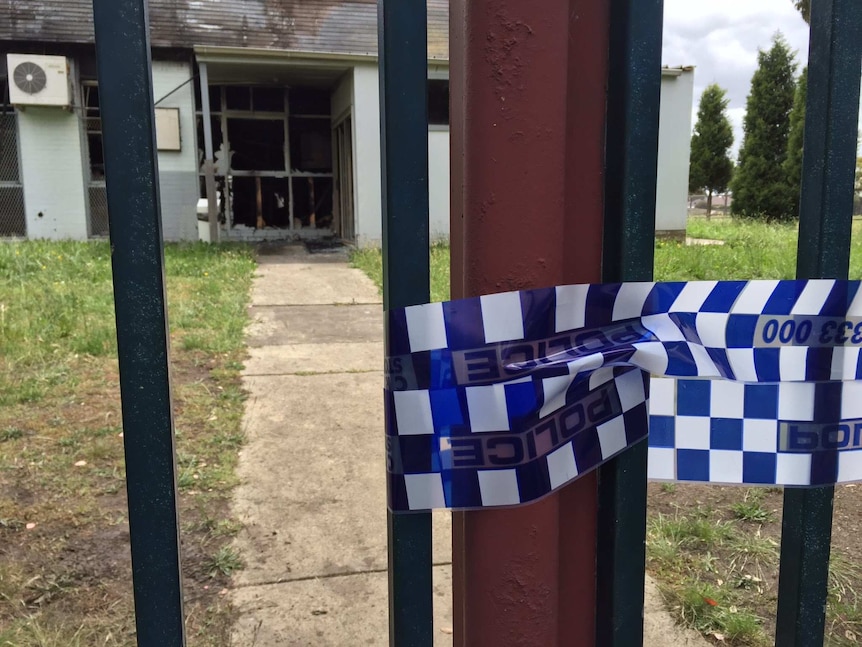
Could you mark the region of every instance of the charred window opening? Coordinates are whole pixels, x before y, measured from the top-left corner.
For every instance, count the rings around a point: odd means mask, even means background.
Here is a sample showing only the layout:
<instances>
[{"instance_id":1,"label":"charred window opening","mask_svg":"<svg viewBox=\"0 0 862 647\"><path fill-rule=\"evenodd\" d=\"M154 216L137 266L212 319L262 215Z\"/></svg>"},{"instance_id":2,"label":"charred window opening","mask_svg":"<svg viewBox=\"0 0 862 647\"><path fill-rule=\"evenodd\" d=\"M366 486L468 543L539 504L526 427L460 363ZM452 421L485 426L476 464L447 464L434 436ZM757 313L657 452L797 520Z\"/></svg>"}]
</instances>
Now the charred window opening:
<instances>
[{"instance_id":1,"label":"charred window opening","mask_svg":"<svg viewBox=\"0 0 862 647\"><path fill-rule=\"evenodd\" d=\"M256 112L273 112L280 113L285 111L285 94L283 88L265 87L253 87L251 95L251 102L252 110Z\"/></svg>"},{"instance_id":2,"label":"charred window opening","mask_svg":"<svg viewBox=\"0 0 862 647\"><path fill-rule=\"evenodd\" d=\"M211 128L219 206L223 220L230 227L301 229L330 229L333 222L333 190L332 129L329 91L309 88L287 88L278 86L213 85L209 86ZM205 197L203 115L199 113L197 123L199 152L201 163L201 197ZM197 99L200 106L200 88L196 88Z\"/></svg>"},{"instance_id":3,"label":"charred window opening","mask_svg":"<svg viewBox=\"0 0 862 647\"><path fill-rule=\"evenodd\" d=\"M284 147L285 132L283 120L254 119L241 119L228 117L227 122L227 131L231 152L231 168L235 170L254 171L281 171L285 170Z\"/></svg>"},{"instance_id":4,"label":"charred window opening","mask_svg":"<svg viewBox=\"0 0 862 647\"><path fill-rule=\"evenodd\" d=\"M324 90L298 88L290 92L290 110L292 115L310 115L330 117L330 95L328 91Z\"/></svg>"},{"instance_id":5,"label":"charred window opening","mask_svg":"<svg viewBox=\"0 0 862 647\"><path fill-rule=\"evenodd\" d=\"M332 190L332 178L310 177L292 177L294 202L294 218L297 228L328 228L332 226L333 213Z\"/></svg>"},{"instance_id":6,"label":"charred window opening","mask_svg":"<svg viewBox=\"0 0 862 647\"><path fill-rule=\"evenodd\" d=\"M107 236L109 232L108 210L105 179L105 164L103 146L103 139L98 84L94 81L84 81L81 88L82 92L82 116L84 120L88 159L89 163L88 194L88 230L91 237Z\"/></svg>"},{"instance_id":7,"label":"charred window opening","mask_svg":"<svg viewBox=\"0 0 862 647\"><path fill-rule=\"evenodd\" d=\"M223 153L222 149L223 139L219 113L212 113L211 128L211 133L213 149L216 157L215 161L217 170L219 167L220 158ZM197 136L197 140L199 143L199 168L203 170L204 154L204 121L201 115L196 116ZM215 173L219 174L218 169Z\"/></svg>"},{"instance_id":8,"label":"charred window opening","mask_svg":"<svg viewBox=\"0 0 862 647\"><path fill-rule=\"evenodd\" d=\"M331 172L332 167L331 150L331 126L329 120L310 117L290 117L290 148L291 164L294 169L301 172Z\"/></svg>"},{"instance_id":9,"label":"charred window opening","mask_svg":"<svg viewBox=\"0 0 862 647\"><path fill-rule=\"evenodd\" d=\"M103 147L102 124L101 119L98 86L94 83L84 83L83 88L83 106L87 140L90 174L90 182L103 181L105 177L105 168Z\"/></svg>"},{"instance_id":10,"label":"charred window opening","mask_svg":"<svg viewBox=\"0 0 862 647\"><path fill-rule=\"evenodd\" d=\"M225 106L226 110L251 111L251 88L246 86L227 86L224 88L225 100Z\"/></svg>"},{"instance_id":11,"label":"charred window opening","mask_svg":"<svg viewBox=\"0 0 862 647\"><path fill-rule=\"evenodd\" d=\"M449 81L442 79L428 79L428 120L430 125L449 126Z\"/></svg>"},{"instance_id":12,"label":"charred window opening","mask_svg":"<svg viewBox=\"0 0 862 647\"><path fill-rule=\"evenodd\" d=\"M279 228L290 228L289 189L288 178L239 176L231 178L231 186L234 223L256 228L259 216L262 220L265 226Z\"/></svg>"}]
</instances>

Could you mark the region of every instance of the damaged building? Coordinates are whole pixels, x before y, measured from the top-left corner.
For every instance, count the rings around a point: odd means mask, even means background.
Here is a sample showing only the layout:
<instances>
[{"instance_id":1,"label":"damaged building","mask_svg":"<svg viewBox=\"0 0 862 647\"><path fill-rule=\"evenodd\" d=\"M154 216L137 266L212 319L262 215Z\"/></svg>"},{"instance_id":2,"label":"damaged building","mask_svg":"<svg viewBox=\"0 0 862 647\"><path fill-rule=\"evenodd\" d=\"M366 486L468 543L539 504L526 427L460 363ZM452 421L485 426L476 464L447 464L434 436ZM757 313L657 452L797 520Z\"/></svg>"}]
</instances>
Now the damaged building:
<instances>
[{"instance_id":1,"label":"damaged building","mask_svg":"<svg viewBox=\"0 0 862 647\"><path fill-rule=\"evenodd\" d=\"M380 114L377 63L377 0L149 0L153 80L163 233L166 240L260 240L333 236L360 245L379 245L381 236ZM108 235L108 223L98 81L93 40L91 0L17 0L0 4L0 237L84 239ZM662 234L685 236L693 76L691 67L663 68L656 229ZM448 0L428 0L428 79L430 232L433 239L449 237L449 125ZM197 217L202 205L207 219L210 205L218 225L214 231Z\"/></svg>"},{"instance_id":2,"label":"damaged building","mask_svg":"<svg viewBox=\"0 0 862 647\"><path fill-rule=\"evenodd\" d=\"M163 231L167 240L194 240L209 233L198 219L199 203L209 196L217 213L220 240L258 240L334 236L360 244L379 244L381 203L376 0L223 0L215 3L190 0L149 0L152 65ZM17 0L0 7L0 236L59 239L81 239L107 236L108 224L98 85L90 0ZM428 3L429 115L429 170L432 234L440 238L448 232L448 1L432 0Z\"/></svg>"}]
</instances>

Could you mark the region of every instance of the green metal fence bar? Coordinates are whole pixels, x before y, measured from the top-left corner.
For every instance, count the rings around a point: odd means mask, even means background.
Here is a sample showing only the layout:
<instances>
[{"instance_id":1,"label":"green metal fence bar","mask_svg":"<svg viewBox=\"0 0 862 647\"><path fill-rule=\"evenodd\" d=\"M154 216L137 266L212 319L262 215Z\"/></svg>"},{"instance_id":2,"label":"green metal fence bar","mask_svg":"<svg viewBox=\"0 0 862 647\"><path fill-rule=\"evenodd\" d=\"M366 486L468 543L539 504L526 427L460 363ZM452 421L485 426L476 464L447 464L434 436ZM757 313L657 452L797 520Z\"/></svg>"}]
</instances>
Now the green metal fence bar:
<instances>
[{"instance_id":1,"label":"green metal fence bar","mask_svg":"<svg viewBox=\"0 0 862 647\"><path fill-rule=\"evenodd\" d=\"M663 8L663 0L611 0L611 16L606 134L606 183L602 280L608 282L652 280L653 275L656 185ZM643 625L647 476L647 442L641 442L601 467L599 473L599 515L598 520L596 645L621 647L642 644Z\"/></svg>"},{"instance_id":2,"label":"green metal fence bar","mask_svg":"<svg viewBox=\"0 0 862 647\"><path fill-rule=\"evenodd\" d=\"M427 11L425 0L379 0L378 13L383 211L383 288L385 309L427 303L430 299L427 84ZM389 609L390 645L401 647L431 646L433 642L432 613L433 598L430 512L396 516L388 512Z\"/></svg>"},{"instance_id":3,"label":"green metal fence bar","mask_svg":"<svg viewBox=\"0 0 862 647\"><path fill-rule=\"evenodd\" d=\"M846 278L848 273L858 116L862 67L862 3L857 0L813 0L812 7L808 92L804 138L803 171L797 263L797 278ZM777 647L823 646L824 635L834 487L785 490L776 638Z\"/></svg>"},{"instance_id":4,"label":"green metal fence bar","mask_svg":"<svg viewBox=\"0 0 862 647\"><path fill-rule=\"evenodd\" d=\"M119 363L137 636L140 647L177 647L185 644L184 637L172 415L168 361L168 339L164 282L164 267L156 155L150 52L146 0L94 0L94 23L103 129Z\"/></svg>"}]
</instances>

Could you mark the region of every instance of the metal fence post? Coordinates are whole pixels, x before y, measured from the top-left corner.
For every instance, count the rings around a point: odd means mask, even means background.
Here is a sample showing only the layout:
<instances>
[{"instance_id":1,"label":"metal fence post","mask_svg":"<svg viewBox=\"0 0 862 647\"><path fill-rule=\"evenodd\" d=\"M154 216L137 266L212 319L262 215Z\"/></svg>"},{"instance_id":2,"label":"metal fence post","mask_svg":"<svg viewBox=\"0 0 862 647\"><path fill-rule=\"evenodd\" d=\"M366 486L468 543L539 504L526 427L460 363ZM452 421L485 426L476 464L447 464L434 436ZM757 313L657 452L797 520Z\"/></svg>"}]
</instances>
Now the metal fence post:
<instances>
[{"instance_id":1,"label":"metal fence post","mask_svg":"<svg viewBox=\"0 0 862 647\"><path fill-rule=\"evenodd\" d=\"M427 303L430 297L427 82L427 12L425 0L378 0L378 17L383 227L383 297L385 309ZM433 599L430 513L395 515L390 511L388 515L389 615L390 645L401 647L431 646L433 641L432 617Z\"/></svg>"},{"instance_id":2,"label":"metal fence post","mask_svg":"<svg viewBox=\"0 0 862 647\"><path fill-rule=\"evenodd\" d=\"M862 59L862 4L857 0L813 0L812 7L808 92L804 138L803 168L796 278L846 278L848 273L853 199L853 191ZM813 489L786 489L784 499L776 638L777 647L821 646L824 638L834 487L825 486Z\"/></svg>"},{"instance_id":3,"label":"metal fence post","mask_svg":"<svg viewBox=\"0 0 862 647\"><path fill-rule=\"evenodd\" d=\"M656 185L660 93L663 0L612 0L607 113L606 182L602 277L604 282L647 281L653 279ZM647 482L647 442L640 442L599 469L599 500L597 570L597 645L621 646L642 644L643 622Z\"/></svg>"},{"instance_id":4,"label":"metal fence post","mask_svg":"<svg viewBox=\"0 0 862 647\"><path fill-rule=\"evenodd\" d=\"M571 0L551 3L522 0L487 2L452 0L450 22L452 193L452 295L475 296L511 290L600 281L602 237L608 35L611 21L610 0ZM454 644L460 647L496 647L500 645L585 647L595 645L596 478L593 472L542 500L520 508L461 511L453 513L453 556Z\"/></svg>"},{"instance_id":5,"label":"metal fence post","mask_svg":"<svg viewBox=\"0 0 862 647\"><path fill-rule=\"evenodd\" d=\"M137 636L140 647L175 647L185 645L179 547L173 426L168 361L168 337L164 282L164 266L156 155L147 0L94 0L94 23L103 129L117 332Z\"/></svg>"}]
</instances>

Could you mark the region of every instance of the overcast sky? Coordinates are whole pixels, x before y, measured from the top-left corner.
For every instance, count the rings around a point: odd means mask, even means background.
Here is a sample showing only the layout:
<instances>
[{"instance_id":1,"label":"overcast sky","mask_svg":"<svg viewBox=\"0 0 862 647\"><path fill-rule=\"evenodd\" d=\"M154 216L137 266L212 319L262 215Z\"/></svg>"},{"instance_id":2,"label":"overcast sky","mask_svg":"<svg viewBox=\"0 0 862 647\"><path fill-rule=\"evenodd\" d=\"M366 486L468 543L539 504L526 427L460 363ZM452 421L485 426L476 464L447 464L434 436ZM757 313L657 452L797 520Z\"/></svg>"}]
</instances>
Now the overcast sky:
<instances>
[{"instance_id":1,"label":"overcast sky","mask_svg":"<svg viewBox=\"0 0 862 647\"><path fill-rule=\"evenodd\" d=\"M757 49L769 49L773 34L779 29L797 54L800 72L807 59L808 49L808 28L794 7L792 0L664 0L665 20L663 48L663 65L695 65L694 113L705 86L715 82L728 91L729 113L735 130L734 154L742 141L742 123L751 77L757 66ZM693 113L692 126L697 117Z\"/></svg>"}]
</instances>

